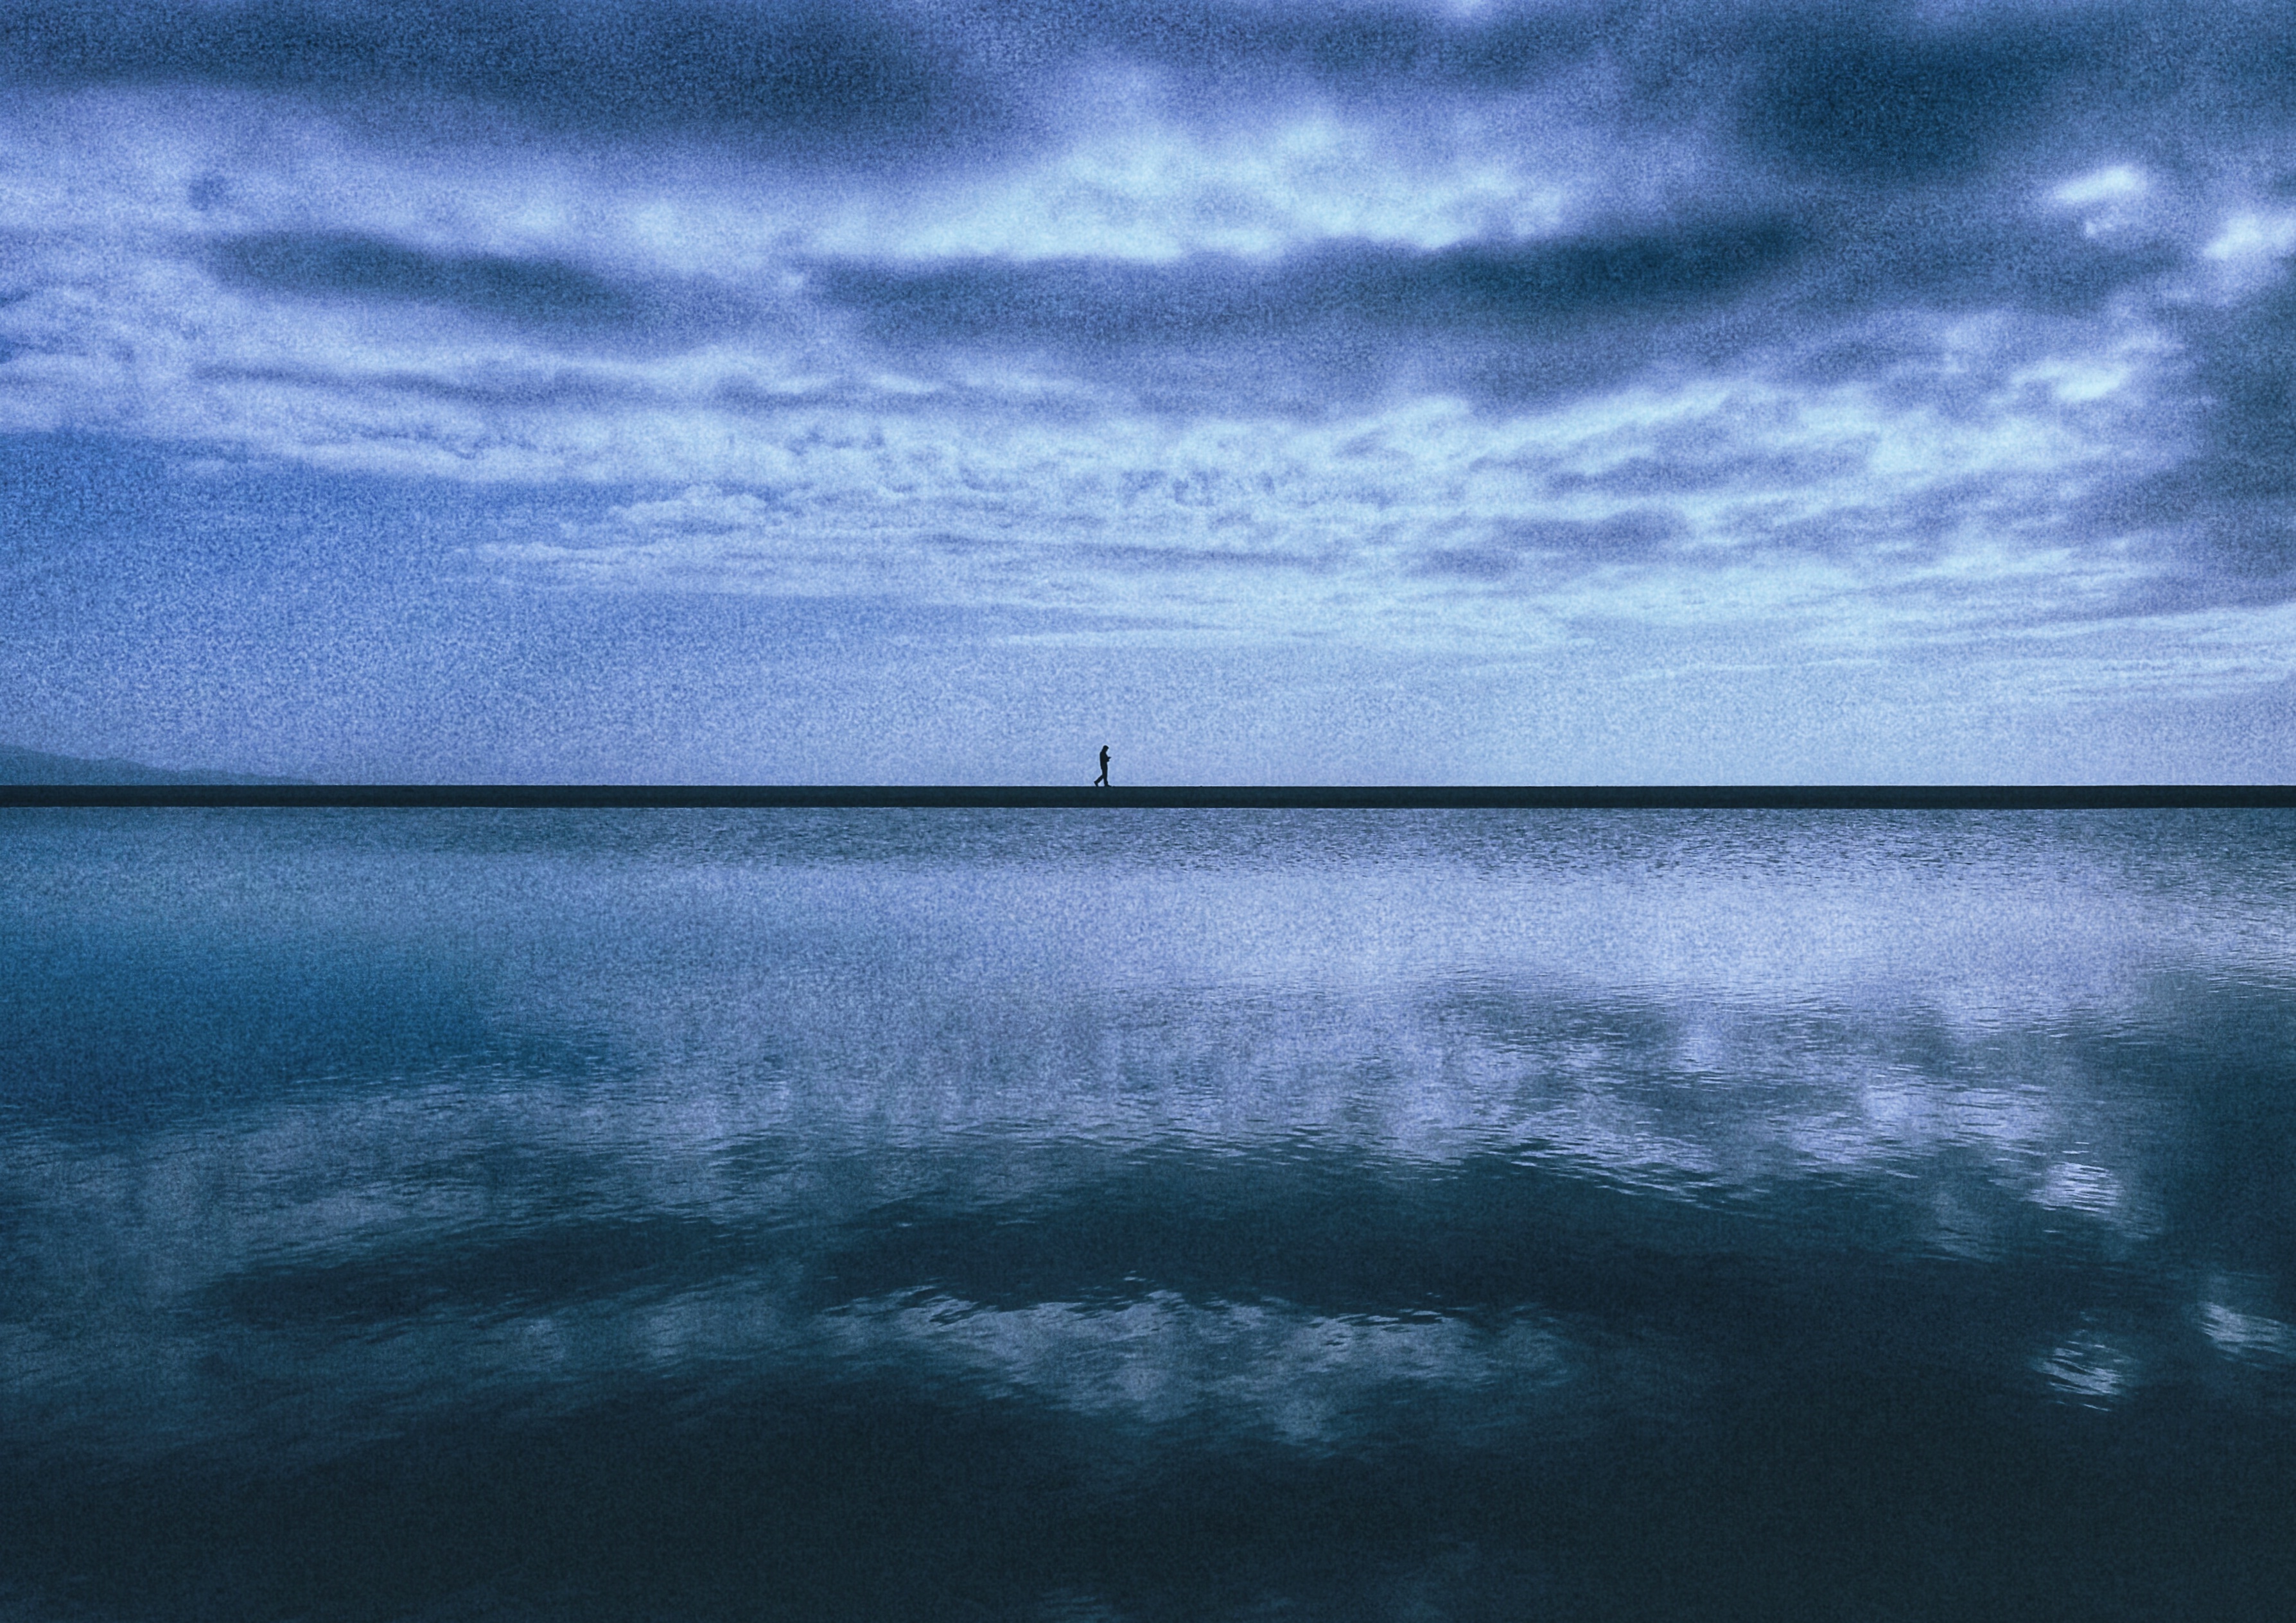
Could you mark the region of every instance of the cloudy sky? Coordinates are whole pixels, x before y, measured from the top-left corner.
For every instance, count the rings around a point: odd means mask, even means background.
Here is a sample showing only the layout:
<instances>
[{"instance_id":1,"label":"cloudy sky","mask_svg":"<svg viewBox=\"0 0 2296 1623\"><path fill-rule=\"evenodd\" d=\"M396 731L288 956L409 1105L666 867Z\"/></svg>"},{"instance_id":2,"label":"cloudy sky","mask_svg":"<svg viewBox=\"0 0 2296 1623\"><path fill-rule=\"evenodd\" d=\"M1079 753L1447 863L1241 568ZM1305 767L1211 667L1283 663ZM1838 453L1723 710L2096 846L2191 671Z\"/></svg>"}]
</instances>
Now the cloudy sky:
<instances>
[{"instance_id":1,"label":"cloudy sky","mask_svg":"<svg viewBox=\"0 0 2296 1623\"><path fill-rule=\"evenodd\" d=\"M2286 781L2296 764L2296 37L2283 4L1821 4L993 0L869 4L11 1L0 29L0 743L326 779L1086 782L1108 742L1119 782Z\"/></svg>"}]
</instances>

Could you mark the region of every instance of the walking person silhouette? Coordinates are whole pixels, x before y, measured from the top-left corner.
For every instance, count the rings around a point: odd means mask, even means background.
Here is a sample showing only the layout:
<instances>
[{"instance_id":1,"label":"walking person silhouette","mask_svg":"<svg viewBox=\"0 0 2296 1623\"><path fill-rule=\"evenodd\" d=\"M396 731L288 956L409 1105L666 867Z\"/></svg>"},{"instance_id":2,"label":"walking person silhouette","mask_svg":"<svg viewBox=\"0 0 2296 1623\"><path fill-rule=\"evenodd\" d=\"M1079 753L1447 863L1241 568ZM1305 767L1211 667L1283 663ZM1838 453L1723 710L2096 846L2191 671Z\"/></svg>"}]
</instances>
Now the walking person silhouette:
<instances>
[{"instance_id":1,"label":"walking person silhouette","mask_svg":"<svg viewBox=\"0 0 2296 1623\"><path fill-rule=\"evenodd\" d=\"M1108 747L1103 744L1099 750L1100 776L1095 781L1095 786L1110 786L1108 774L1110 753Z\"/></svg>"}]
</instances>

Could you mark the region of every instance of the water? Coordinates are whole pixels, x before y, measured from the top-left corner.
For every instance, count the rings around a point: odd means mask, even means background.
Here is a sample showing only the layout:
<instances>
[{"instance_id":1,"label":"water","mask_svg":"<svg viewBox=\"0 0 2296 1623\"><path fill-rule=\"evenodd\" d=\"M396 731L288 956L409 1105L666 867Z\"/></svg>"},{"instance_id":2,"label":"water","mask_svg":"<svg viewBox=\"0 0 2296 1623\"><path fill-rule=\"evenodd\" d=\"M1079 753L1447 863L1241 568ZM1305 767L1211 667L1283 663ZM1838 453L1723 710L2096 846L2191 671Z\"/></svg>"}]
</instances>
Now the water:
<instances>
[{"instance_id":1,"label":"water","mask_svg":"<svg viewBox=\"0 0 2296 1623\"><path fill-rule=\"evenodd\" d=\"M2289 813L178 812L0 813L0 1615L13 1619L2147 1618L2276 1614L2296 1578L2296 826Z\"/></svg>"}]
</instances>

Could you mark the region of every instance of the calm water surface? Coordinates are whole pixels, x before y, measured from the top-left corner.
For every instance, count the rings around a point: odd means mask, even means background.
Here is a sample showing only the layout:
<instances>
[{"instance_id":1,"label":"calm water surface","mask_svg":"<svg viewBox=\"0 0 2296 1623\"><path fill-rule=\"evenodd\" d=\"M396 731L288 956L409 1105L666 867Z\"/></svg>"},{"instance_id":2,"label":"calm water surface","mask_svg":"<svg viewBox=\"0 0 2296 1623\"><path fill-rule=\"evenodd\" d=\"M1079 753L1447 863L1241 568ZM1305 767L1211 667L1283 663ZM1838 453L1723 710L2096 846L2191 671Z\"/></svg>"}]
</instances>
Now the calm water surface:
<instances>
[{"instance_id":1,"label":"calm water surface","mask_svg":"<svg viewBox=\"0 0 2296 1623\"><path fill-rule=\"evenodd\" d=\"M0 1618L2167 1619L2286 1615L2296 1582L2296 823L2288 813L197 812L0 812Z\"/></svg>"}]
</instances>

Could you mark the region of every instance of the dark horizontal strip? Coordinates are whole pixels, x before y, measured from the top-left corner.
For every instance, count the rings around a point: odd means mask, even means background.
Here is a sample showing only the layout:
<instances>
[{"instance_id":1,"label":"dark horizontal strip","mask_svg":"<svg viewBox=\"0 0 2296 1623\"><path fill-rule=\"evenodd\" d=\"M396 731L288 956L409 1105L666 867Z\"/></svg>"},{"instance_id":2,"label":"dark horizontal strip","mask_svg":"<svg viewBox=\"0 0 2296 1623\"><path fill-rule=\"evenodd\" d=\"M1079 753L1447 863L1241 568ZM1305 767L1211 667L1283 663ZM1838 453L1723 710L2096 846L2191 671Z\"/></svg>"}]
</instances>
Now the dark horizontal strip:
<instances>
[{"instance_id":1,"label":"dark horizontal strip","mask_svg":"<svg viewBox=\"0 0 2296 1623\"><path fill-rule=\"evenodd\" d=\"M79 785L0 785L0 807L78 807L680 808L1029 808L1508 809L2053 810L2296 807L2296 785L1928 786L1509 786L1042 787L777 785L761 786L632 785L249 784Z\"/></svg>"}]
</instances>

